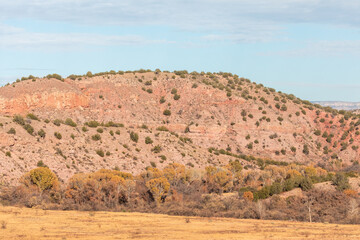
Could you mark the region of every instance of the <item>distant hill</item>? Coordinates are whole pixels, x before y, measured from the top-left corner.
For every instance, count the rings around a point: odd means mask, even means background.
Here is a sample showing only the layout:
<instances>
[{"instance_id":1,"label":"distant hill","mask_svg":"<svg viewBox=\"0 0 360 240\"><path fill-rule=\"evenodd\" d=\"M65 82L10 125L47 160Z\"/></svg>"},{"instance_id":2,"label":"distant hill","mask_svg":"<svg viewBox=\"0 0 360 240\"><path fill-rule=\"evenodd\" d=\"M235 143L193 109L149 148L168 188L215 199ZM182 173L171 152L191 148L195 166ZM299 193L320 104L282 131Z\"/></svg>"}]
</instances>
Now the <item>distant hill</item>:
<instances>
[{"instance_id":1,"label":"distant hill","mask_svg":"<svg viewBox=\"0 0 360 240\"><path fill-rule=\"evenodd\" d=\"M360 109L360 102L351 102L333 101L313 101L314 104L318 104L322 106L327 106L331 107L335 109L342 110L356 110Z\"/></svg>"},{"instance_id":2,"label":"distant hill","mask_svg":"<svg viewBox=\"0 0 360 240\"><path fill-rule=\"evenodd\" d=\"M360 119L348 112L344 113L299 99L293 95L283 93L229 73L202 73L182 71L169 72L140 70L130 72L112 71L100 74L72 75L64 79L57 75L50 75L44 78L28 77L0 88L0 174L5 182L14 181L25 172L39 165L46 164L65 180L77 172L88 172L103 168L117 168L137 174L149 165L161 168L172 162L177 162L199 169L209 165L221 165L239 155L244 168L257 168L265 162L269 164L291 163L295 162L305 164L321 164L332 169L348 166L360 159ZM13 119L13 115L21 115L23 119Z\"/></svg>"}]
</instances>

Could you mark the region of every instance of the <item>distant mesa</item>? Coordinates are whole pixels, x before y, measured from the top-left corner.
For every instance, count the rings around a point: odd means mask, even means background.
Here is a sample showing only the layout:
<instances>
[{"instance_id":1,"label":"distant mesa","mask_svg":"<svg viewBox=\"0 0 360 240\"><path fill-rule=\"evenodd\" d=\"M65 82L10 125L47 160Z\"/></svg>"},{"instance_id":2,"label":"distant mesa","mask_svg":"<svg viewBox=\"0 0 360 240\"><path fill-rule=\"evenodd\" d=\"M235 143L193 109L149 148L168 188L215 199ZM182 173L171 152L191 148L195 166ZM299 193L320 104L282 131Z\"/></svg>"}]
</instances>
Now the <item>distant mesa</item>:
<instances>
[{"instance_id":1,"label":"distant mesa","mask_svg":"<svg viewBox=\"0 0 360 240\"><path fill-rule=\"evenodd\" d=\"M313 101L312 103L321 105L322 106L327 107L331 107L338 110L359 110L360 108L360 102L352 102L334 101Z\"/></svg>"}]
</instances>

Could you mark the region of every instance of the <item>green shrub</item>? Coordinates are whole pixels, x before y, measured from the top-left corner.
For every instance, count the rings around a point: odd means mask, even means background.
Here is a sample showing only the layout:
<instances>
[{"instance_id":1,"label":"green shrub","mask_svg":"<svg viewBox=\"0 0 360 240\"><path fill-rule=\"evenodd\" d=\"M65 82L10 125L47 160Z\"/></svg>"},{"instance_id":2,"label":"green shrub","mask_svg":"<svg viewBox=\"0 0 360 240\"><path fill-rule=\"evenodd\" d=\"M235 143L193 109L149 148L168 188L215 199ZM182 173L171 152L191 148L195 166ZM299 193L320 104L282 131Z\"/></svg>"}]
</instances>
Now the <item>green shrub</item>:
<instances>
[{"instance_id":1,"label":"green shrub","mask_svg":"<svg viewBox=\"0 0 360 240\"><path fill-rule=\"evenodd\" d=\"M311 179L307 177L303 178L302 179L300 183L299 186L303 191L308 191L312 189L313 188L313 184Z\"/></svg>"},{"instance_id":2,"label":"green shrub","mask_svg":"<svg viewBox=\"0 0 360 240\"><path fill-rule=\"evenodd\" d=\"M155 146L150 150L155 153L160 153L162 149L160 145L157 145Z\"/></svg>"},{"instance_id":3,"label":"green shrub","mask_svg":"<svg viewBox=\"0 0 360 240\"><path fill-rule=\"evenodd\" d=\"M310 154L309 153L309 148L307 144L304 144L303 149L303 153L306 155Z\"/></svg>"},{"instance_id":4,"label":"green shrub","mask_svg":"<svg viewBox=\"0 0 360 240\"><path fill-rule=\"evenodd\" d=\"M161 126L156 129L156 130L161 131L169 131L165 126Z\"/></svg>"},{"instance_id":5,"label":"green shrub","mask_svg":"<svg viewBox=\"0 0 360 240\"><path fill-rule=\"evenodd\" d=\"M124 124L120 123L117 123L110 121L108 122L103 126L108 127L124 127Z\"/></svg>"},{"instance_id":6,"label":"green shrub","mask_svg":"<svg viewBox=\"0 0 360 240\"><path fill-rule=\"evenodd\" d=\"M98 149L97 151L96 149L96 153L101 157L104 157L105 155L104 151L102 149Z\"/></svg>"},{"instance_id":7,"label":"green shrub","mask_svg":"<svg viewBox=\"0 0 360 240\"><path fill-rule=\"evenodd\" d=\"M171 94L176 94L177 93L177 89L173 88L171 91Z\"/></svg>"},{"instance_id":8,"label":"green shrub","mask_svg":"<svg viewBox=\"0 0 360 240\"><path fill-rule=\"evenodd\" d=\"M42 129L40 129L37 133L41 138L45 138L46 134L46 132Z\"/></svg>"},{"instance_id":9,"label":"green shrub","mask_svg":"<svg viewBox=\"0 0 360 240\"><path fill-rule=\"evenodd\" d=\"M83 132L87 132L89 130L84 126L83 125L82 130Z\"/></svg>"},{"instance_id":10,"label":"green shrub","mask_svg":"<svg viewBox=\"0 0 360 240\"><path fill-rule=\"evenodd\" d=\"M54 125L59 126L61 125L62 121L59 119L55 119L53 122Z\"/></svg>"},{"instance_id":11,"label":"green shrub","mask_svg":"<svg viewBox=\"0 0 360 240\"><path fill-rule=\"evenodd\" d=\"M31 135L33 134L34 130L34 128L29 124L27 124L23 126L26 131Z\"/></svg>"},{"instance_id":12,"label":"green shrub","mask_svg":"<svg viewBox=\"0 0 360 240\"><path fill-rule=\"evenodd\" d=\"M61 138L62 140L62 136L59 132L55 132L54 135L56 138L60 140Z\"/></svg>"},{"instance_id":13,"label":"green shrub","mask_svg":"<svg viewBox=\"0 0 360 240\"><path fill-rule=\"evenodd\" d=\"M179 100L180 99L180 95L176 94L175 94L173 98L175 100Z\"/></svg>"},{"instance_id":14,"label":"green shrub","mask_svg":"<svg viewBox=\"0 0 360 240\"><path fill-rule=\"evenodd\" d=\"M319 130L315 130L314 133L316 136L320 136L321 135L321 131Z\"/></svg>"},{"instance_id":15,"label":"green shrub","mask_svg":"<svg viewBox=\"0 0 360 240\"><path fill-rule=\"evenodd\" d=\"M27 113L27 118L34 120L40 121L39 120L39 118L35 115L33 113L29 113L28 115Z\"/></svg>"},{"instance_id":16,"label":"green shrub","mask_svg":"<svg viewBox=\"0 0 360 240\"><path fill-rule=\"evenodd\" d=\"M87 126L92 128L96 128L101 125L99 122L95 121L89 121L91 122L86 122L85 125L87 125Z\"/></svg>"},{"instance_id":17,"label":"green shrub","mask_svg":"<svg viewBox=\"0 0 360 240\"><path fill-rule=\"evenodd\" d=\"M163 95L162 98L161 96L159 103L160 101L160 104L164 103L166 101Z\"/></svg>"},{"instance_id":18,"label":"green shrub","mask_svg":"<svg viewBox=\"0 0 360 240\"><path fill-rule=\"evenodd\" d=\"M14 122L20 125L24 126L25 125L25 121L23 117L19 115L15 115L13 118L13 122Z\"/></svg>"},{"instance_id":19,"label":"green shrub","mask_svg":"<svg viewBox=\"0 0 360 240\"><path fill-rule=\"evenodd\" d=\"M65 120L65 124L72 127L76 127L78 125L70 118L68 118Z\"/></svg>"},{"instance_id":20,"label":"green shrub","mask_svg":"<svg viewBox=\"0 0 360 240\"><path fill-rule=\"evenodd\" d=\"M253 149L253 143L250 143L245 146L249 149Z\"/></svg>"},{"instance_id":21,"label":"green shrub","mask_svg":"<svg viewBox=\"0 0 360 240\"><path fill-rule=\"evenodd\" d=\"M163 115L168 116L172 115L171 114L171 111L167 109L163 111Z\"/></svg>"},{"instance_id":22,"label":"green shrub","mask_svg":"<svg viewBox=\"0 0 360 240\"><path fill-rule=\"evenodd\" d=\"M336 173L336 174L332 181L333 185L335 185L338 190L341 191L342 191L346 189L350 189L350 186L348 178L344 173Z\"/></svg>"},{"instance_id":23,"label":"green shrub","mask_svg":"<svg viewBox=\"0 0 360 240\"><path fill-rule=\"evenodd\" d=\"M49 74L45 77L49 79L54 78L58 80L64 81L63 80L63 79L61 75L55 73L53 74Z\"/></svg>"},{"instance_id":24,"label":"green shrub","mask_svg":"<svg viewBox=\"0 0 360 240\"><path fill-rule=\"evenodd\" d=\"M132 141L137 143L138 142L138 138L139 138L138 134L132 131L130 134L130 138Z\"/></svg>"},{"instance_id":25,"label":"green shrub","mask_svg":"<svg viewBox=\"0 0 360 240\"><path fill-rule=\"evenodd\" d=\"M42 160L41 160L37 162L37 167L47 167L47 164L46 166Z\"/></svg>"},{"instance_id":26,"label":"green shrub","mask_svg":"<svg viewBox=\"0 0 360 240\"><path fill-rule=\"evenodd\" d=\"M152 144L153 142L153 141L150 137L146 137L145 139L145 143L148 144Z\"/></svg>"},{"instance_id":27,"label":"green shrub","mask_svg":"<svg viewBox=\"0 0 360 240\"><path fill-rule=\"evenodd\" d=\"M11 157L11 153L12 152L8 151L4 154L8 157Z\"/></svg>"},{"instance_id":28,"label":"green shrub","mask_svg":"<svg viewBox=\"0 0 360 240\"><path fill-rule=\"evenodd\" d=\"M101 140L101 136L98 134L96 134L92 136L92 140L97 141Z\"/></svg>"},{"instance_id":29,"label":"green shrub","mask_svg":"<svg viewBox=\"0 0 360 240\"><path fill-rule=\"evenodd\" d=\"M103 131L103 128L98 128L97 131L99 133L103 133L104 129Z\"/></svg>"},{"instance_id":30,"label":"green shrub","mask_svg":"<svg viewBox=\"0 0 360 240\"><path fill-rule=\"evenodd\" d=\"M10 134L14 134L15 135L16 134L16 130L14 128L10 128L8 132L6 133Z\"/></svg>"}]
</instances>

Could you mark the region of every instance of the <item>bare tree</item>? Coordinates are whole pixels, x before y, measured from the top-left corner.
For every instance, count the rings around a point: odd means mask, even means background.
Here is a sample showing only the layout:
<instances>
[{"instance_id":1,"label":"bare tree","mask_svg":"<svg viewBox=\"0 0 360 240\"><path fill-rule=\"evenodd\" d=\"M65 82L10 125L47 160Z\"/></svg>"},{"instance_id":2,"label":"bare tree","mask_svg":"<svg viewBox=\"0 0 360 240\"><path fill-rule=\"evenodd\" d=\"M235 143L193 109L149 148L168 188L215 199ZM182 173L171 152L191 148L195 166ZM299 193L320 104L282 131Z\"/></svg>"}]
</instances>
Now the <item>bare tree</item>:
<instances>
[{"instance_id":1,"label":"bare tree","mask_svg":"<svg viewBox=\"0 0 360 240\"><path fill-rule=\"evenodd\" d=\"M266 208L262 201L258 200L260 201L257 201L256 206L257 211L260 219L263 219L265 217L266 213Z\"/></svg>"},{"instance_id":2,"label":"bare tree","mask_svg":"<svg viewBox=\"0 0 360 240\"><path fill-rule=\"evenodd\" d=\"M306 205L308 212L309 218L309 222L312 222L312 207L311 209L313 202L313 198L310 196L308 196L306 201Z\"/></svg>"},{"instance_id":3,"label":"bare tree","mask_svg":"<svg viewBox=\"0 0 360 240\"><path fill-rule=\"evenodd\" d=\"M349 202L349 203L347 214L350 219L353 219L357 217L359 213L359 206L356 200L357 199L351 198Z\"/></svg>"}]
</instances>

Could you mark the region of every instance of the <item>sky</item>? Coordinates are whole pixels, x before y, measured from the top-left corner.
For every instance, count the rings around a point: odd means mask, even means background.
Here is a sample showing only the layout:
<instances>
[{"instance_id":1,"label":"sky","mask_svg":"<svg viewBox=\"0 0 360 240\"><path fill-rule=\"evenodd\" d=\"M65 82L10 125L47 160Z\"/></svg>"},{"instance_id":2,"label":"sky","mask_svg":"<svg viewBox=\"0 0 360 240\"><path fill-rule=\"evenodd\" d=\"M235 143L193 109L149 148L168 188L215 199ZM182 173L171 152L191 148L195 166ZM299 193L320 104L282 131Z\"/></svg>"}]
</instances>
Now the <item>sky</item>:
<instances>
[{"instance_id":1,"label":"sky","mask_svg":"<svg viewBox=\"0 0 360 240\"><path fill-rule=\"evenodd\" d=\"M304 99L316 101L360 101L360 0L156 0L11 0L0 0L0 86L25 76L32 75L41 77L51 73L56 73L66 76L73 74L83 74L90 70L94 73L113 70L161 69L170 71L179 70L214 72L230 72L284 92L293 94Z\"/></svg>"}]
</instances>

